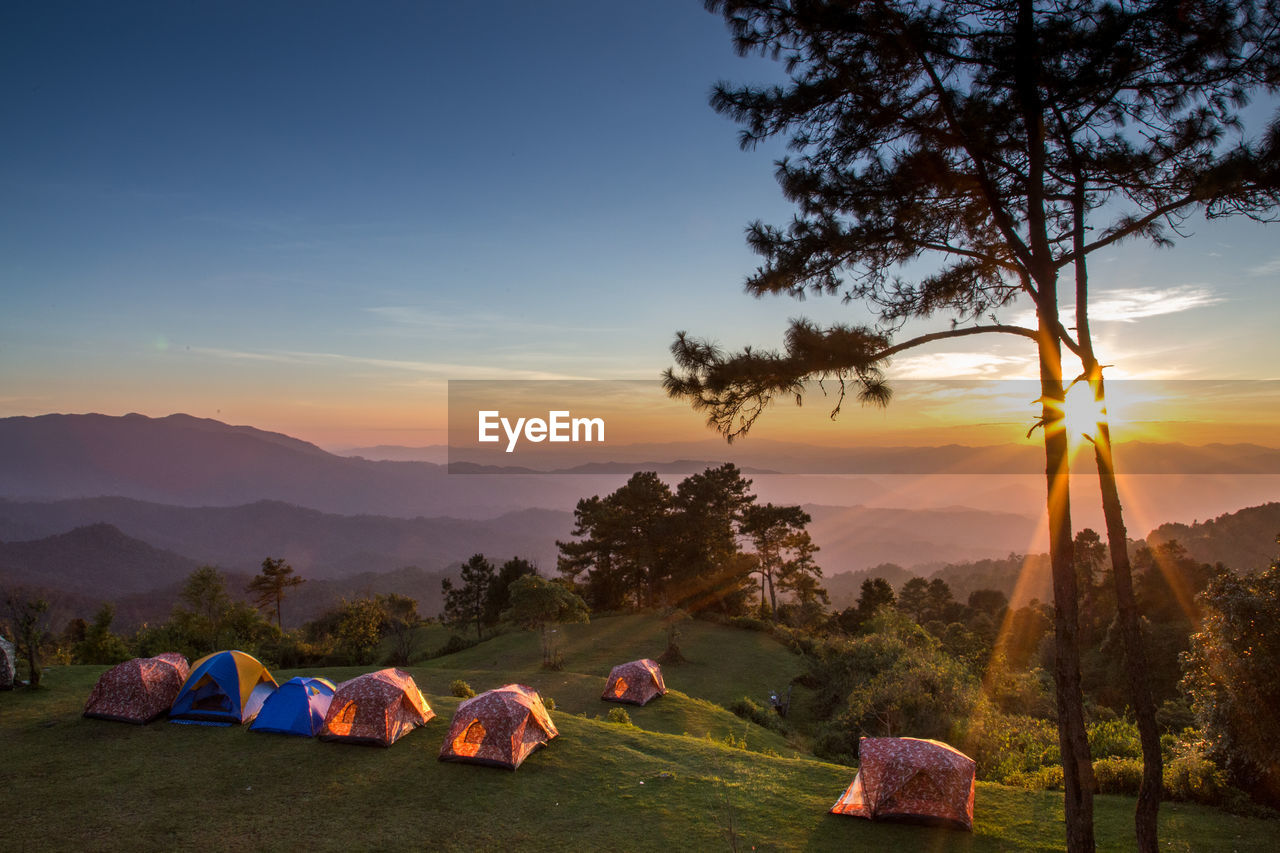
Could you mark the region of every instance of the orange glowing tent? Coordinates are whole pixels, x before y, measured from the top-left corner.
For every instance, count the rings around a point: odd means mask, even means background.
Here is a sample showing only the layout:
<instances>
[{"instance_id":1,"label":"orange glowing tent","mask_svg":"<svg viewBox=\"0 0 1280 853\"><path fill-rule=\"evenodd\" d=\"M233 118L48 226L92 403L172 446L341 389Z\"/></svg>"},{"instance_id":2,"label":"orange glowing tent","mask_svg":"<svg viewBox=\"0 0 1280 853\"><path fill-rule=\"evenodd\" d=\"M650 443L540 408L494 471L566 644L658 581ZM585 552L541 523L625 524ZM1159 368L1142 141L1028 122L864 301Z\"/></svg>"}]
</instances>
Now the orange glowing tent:
<instances>
[{"instance_id":1,"label":"orange glowing tent","mask_svg":"<svg viewBox=\"0 0 1280 853\"><path fill-rule=\"evenodd\" d=\"M515 769L535 750L543 746L558 733L537 691L519 684L509 684L466 700L458 706L439 756L440 760L464 762Z\"/></svg>"},{"instance_id":2,"label":"orange glowing tent","mask_svg":"<svg viewBox=\"0 0 1280 853\"><path fill-rule=\"evenodd\" d=\"M413 679L408 673L398 669L389 668L355 677L338 685L330 703L319 735L320 739L389 746L416 727L424 724L435 716Z\"/></svg>"},{"instance_id":3,"label":"orange glowing tent","mask_svg":"<svg viewBox=\"0 0 1280 853\"><path fill-rule=\"evenodd\" d=\"M852 783L831 809L831 813L876 819L885 819L947 826L972 831L975 790L975 761L947 744L938 741L909 738L872 738L862 737L859 746L859 769Z\"/></svg>"},{"instance_id":4,"label":"orange glowing tent","mask_svg":"<svg viewBox=\"0 0 1280 853\"><path fill-rule=\"evenodd\" d=\"M607 680L602 700L619 702L643 706L653 699L667 693L660 666L652 659L640 659L613 667Z\"/></svg>"}]
</instances>

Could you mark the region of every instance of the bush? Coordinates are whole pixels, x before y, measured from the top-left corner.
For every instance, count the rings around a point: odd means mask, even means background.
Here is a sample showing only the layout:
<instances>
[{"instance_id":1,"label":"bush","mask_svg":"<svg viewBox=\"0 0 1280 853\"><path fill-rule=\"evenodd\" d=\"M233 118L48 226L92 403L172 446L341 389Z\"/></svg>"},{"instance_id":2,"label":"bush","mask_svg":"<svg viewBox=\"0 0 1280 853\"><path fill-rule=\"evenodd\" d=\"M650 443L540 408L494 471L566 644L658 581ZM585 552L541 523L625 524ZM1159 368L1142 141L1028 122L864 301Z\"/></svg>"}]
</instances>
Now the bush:
<instances>
[{"instance_id":1,"label":"bush","mask_svg":"<svg viewBox=\"0 0 1280 853\"><path fill-rule=\"evenodd\" d=\"M1096 723L1088 728L1088 739L1091 753L1094 758L1141 758L1141 746L1136 724L1127 720L1117 719Z\"/></svg>"},{"instance_id":2,"label":"bush","mask_svg":"<svg viewBox=\"0 0 1280 853\"><path fill-rule=\"evenodd\" d=\"M756 617L748 616L737 616L727 620L728 625L741 629L762 632L769 632L772 627L770 622Z\"/></svg>"},{"instance_id":3,"label":"bush","mask_svg":"<svg viewBox=\"0 0 1280 853\"><path fill-rule=\"evenodd\" d=\"M548 696L542 696L541 698L544 706L547 711L554 711L556 707L554 699Z\"/></svg>"},{"instance_id":4,"label":"bush","mask_svg":"<svg viewBox=\"0 0 1280 853\"><path fill-rule=\"evenodd\" d=\"M1063 768L1059 765L1051 765L1037 768L1033 770L1012 772L1001 782L1003 784L1028 790L1061 790L1063 786Z\"/></svg>"},{"instance_id":5,"label":"bush","mask_svg":"<svg viewBox=\"0 0 1280 853\"><path fill-rule=\"evenodd\" d=\"M1164 765L1163 782L1165 797L1172 800L1198 803L1203 805L1218 806L1223 805L1227 784L1224 771L1211 761L1197 745L1188 745L1187 750L1176 756Z\"/></svg>"},{"instance_id":6,"label":"bush","mask_svg":"<svg viewBox=\"0 0 1280 853\"><path fill-rule=\"evenodd\" d=\"M459 679L455 679L450 684L450 692L452 696L464 699L471 698L476 695L474 690L466 681Z\"/></svg>"},{"instance_id":7,"label":"bush","mask_svg":"<svg viewBox=\"0 0 1280 853\"><path fill-rule=\"evenodd\" d=\"M977 713L961 726L957 745L977 763L978 779L1025 787L1029 784L1024 777L1028 774L1035 775L1043 768L1061 765L1056 726L1049 721L1028 716L1003 714L984 704Z\"/></svg>"},{"instance_id":8,"label":"bush","mask_svg":"<svg viewBox=\"0 0 1280 853\"><path fill-rule=\"evenodd\" d=\"M476 641L473 641L457 634L451 634L447 642L440 648L428 656L431 658L436 658L462 651L476 645Z\"/></svg>"},{"instance_id":9,"label":"bush","mask_svg":"<svg viewBox=\"0 0 1280 853\"><path fill-rule=\"evenodd\" d=\"M608 712L607 718L609 722L629 726L633 725L629 713L625 708L615 707Z\"/></svg>"},{"instance_id":10,"label":"bush","mask_svg":"<svg viewBox=\"0 0 1280 853\"><path fill-rule=\"evenodd\" d=\"M761 706L746 696L728 705L728 710L740 718L754 723L765 728L785 735L787 731L786 726L783 721L776 713L769 709Z\"/></svg>"},{"instance_id":11,"label":"bush","mask_svg":"<svg viewBox=\"0 0 1280 853\"><path fill-rule=\"evenodd\" d=\"M1136 796L1139 790L1143 773L1143 762L1136 758L1102 758L1093 762L1093 770L1098 787L1098 792L1105 794L1122 794Z\"/></svg>"}]
</instances>

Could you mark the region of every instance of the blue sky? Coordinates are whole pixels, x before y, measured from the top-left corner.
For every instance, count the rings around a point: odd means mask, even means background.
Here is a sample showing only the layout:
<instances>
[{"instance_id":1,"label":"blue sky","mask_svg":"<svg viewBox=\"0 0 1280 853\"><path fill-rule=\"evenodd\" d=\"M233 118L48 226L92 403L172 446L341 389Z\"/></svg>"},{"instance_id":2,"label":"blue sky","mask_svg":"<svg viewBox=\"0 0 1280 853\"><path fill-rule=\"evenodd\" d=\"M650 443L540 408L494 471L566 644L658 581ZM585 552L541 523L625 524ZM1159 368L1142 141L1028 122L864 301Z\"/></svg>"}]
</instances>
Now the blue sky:
<instances>
[{"instance_id":1,"label":"blue sky","mask_svg":"<svg viewBox=\"0 0 1280 853\"><path fill-rule=\"evenodd\" d=\"M764 81L780 73L771 62L736 57L722 22L694 1L479 3L42 3L0 11L0 189L6 201L0 212L0 415L87 411L192 414L286 431L325 445L439 442L445 381L451 378L650 378L668 364L667 345L678 328L731 344L777 345L787 318L806 311L824 319L862 319L836 301L755 301L741 293L741 280L756 264L741 235L752 218L782 223L791 213L771 177L776 150L739 151L735 126L706 106L716 79ZM1105 352L1127 375L1200 378L1276 378L1280 245L1268 227L1233 221L1190 224L1196 236L1169 252L1126 247L1094 262L1094 285L1115 295L1097 330ZM915 376L1027 375L1020 347L969 343L900 360L900 371Z\"/></svg>"}]
</instances>

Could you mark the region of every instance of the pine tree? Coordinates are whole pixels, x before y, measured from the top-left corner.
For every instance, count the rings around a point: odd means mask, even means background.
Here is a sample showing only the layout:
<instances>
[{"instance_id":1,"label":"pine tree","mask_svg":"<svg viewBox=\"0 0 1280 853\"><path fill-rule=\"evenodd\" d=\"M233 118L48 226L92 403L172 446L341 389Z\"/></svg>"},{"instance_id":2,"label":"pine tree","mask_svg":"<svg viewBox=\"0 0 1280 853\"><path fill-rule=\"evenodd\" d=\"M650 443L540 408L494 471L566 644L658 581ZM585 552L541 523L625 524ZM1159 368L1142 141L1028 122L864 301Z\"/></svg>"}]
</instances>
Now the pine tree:
<instances>
[{"instance_id":1,"label":"pine tree","mask_svg":"<svg viewBox=\"0 0 1280 853\"><path fill-rule=\"evenodd\" d=\"M1039 369L1056 639L1054 673L1066 800L1066 838L1069 851L1093 850L1092 778L1080 688L1076 574L1073 567L1062 348L1081 358L1082 376L1105 404L1102 375L1088 326L1088 256L1129 237L1168 243L1180 219L1192 213L1269 215L1280 194L1280 125L1257 139L1224 142L1251 90L1280 83L1276 6L1269 2L1168 2L1037 4L1032 0L967 3L708 0L707 7L724 15L741 53L759 52L786 61L788 85L769 88L717 86L712 105L742 123L744 148L778 135L788 137L796 157L778 163L779 182L801 212L786 230L753 223L747 239L765 261L746 283L753 295L831 293L871 306L878 318L874 327L792 320L782 353L752 350L731 354L679 332L666 389L707 413L709 422L731 439L746 432L775 397L801 399L807 379L833 379L839 388L834 415L851 392L864 402L886 404L891 396L883 372L891 355L936 341L978 334L1014 335L1033 342ZM1137 614L1123 588L1130 581L1108 427L1102 423L1095 444L1135 706L1144 705ZM1146 766L1135 823L1140 850L1155 851L1159 759L1141 719ZM1059 274L1068 266L1075 271L1076 334L1065 328L1059 307ZM952 328L894 341L906 321L950 314ZM1034 328L1001 322L998 314L1022 296L1037 310ZM903 266L924 258L939 262L937 271L912 284L898 277Z\"/></svg>"},{"instance_id":2,"label":"pine tree","mask_svg":"<svg viewBox=\"0 0 1280 853\"><path fill-rule=\"evenodd\" d=\"M286 590L304 583L305 579L293 575L294 568L283 559L267 557L263 560L261 572L251 580L246 591L253 595L256 606L260 609L274 610L278 628L282 629L281 606Z\"/></svg>"}]
</instances>

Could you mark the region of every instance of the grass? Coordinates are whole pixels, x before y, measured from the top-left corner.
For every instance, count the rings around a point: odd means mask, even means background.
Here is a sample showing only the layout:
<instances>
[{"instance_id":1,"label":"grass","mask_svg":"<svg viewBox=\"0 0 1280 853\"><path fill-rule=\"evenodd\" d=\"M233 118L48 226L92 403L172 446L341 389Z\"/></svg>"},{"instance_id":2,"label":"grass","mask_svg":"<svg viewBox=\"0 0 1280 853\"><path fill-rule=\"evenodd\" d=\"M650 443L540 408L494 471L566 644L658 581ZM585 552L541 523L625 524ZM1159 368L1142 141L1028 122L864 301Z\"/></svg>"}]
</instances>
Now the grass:
<instances>
[{"instance_id":1,"label":"grass","mask_svg":"<svg viewBox=\"0 0 1280 853\"><path fill-rule=\"evenodd\" d=\"M123 849L334 850L402 847L471 850L502 846L512 850L731 850L728 825L733 825L739 849L816 851L858 849L953 851L1056 850L1062 847L1062 796L979 784L973 834L882 824L829 815L826 811L851 780L851 769L807 758L762 754L767 732L739 721L697 693L701 677L715 697L737 698L797 662L768 637L708 625L686 632L681 643L695 663L665 669L674 692L644 708L628 708L635 727L600 720L613 705L598 700L608 662L655 653L643 644L657 620L626 616L585 625L565 637L566 671L548 672L539 669L536 637L508 634L463 653L409 668L439 716L386 750L227 729L158 724L142 727L82 719L81 706L102 667L50 667L43 690L0 694L0 789L6 792L5 850ZM436 761L441 742L458 700L447 694L452 678L463 678L479 691L512 680L532 683L556 699L560 737L514 772ZM1178 851L1272 851L1276 824L1197 807L1167 804L1162 809L1162 849ZM1098 797L1097 822L1100 850L1131 850L1133 800L1122 797ZM748 750L727 747L713 734L722 723L747 734ZM310 672L341 681L363 668L330 668ZM743 679L743 658L759 655L759 671ZM723 671L715 665L715 650L726 656ZM738 658L734 640L751 644Z\"/></svg>"}]
</instances>

